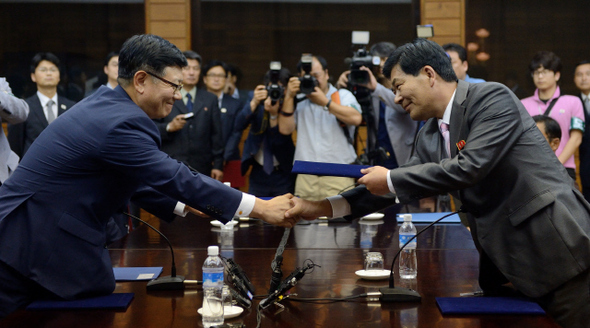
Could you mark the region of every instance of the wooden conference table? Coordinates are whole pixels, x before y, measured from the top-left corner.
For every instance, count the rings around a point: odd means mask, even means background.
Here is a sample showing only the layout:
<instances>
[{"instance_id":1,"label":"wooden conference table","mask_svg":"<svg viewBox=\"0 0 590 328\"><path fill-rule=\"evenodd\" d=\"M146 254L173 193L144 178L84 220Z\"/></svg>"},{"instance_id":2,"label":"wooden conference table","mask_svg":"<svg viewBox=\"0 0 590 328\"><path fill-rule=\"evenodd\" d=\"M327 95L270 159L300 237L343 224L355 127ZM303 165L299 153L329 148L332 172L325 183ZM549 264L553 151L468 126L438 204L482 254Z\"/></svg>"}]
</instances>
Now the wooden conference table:
<instances>
[{"instance_id":1,"label":"wooden conference table","mask_svg":"<svg viewBox=\"0 0 590 328\"><path fill-rule=\"evenodd\" d=\"M350 302L315 304L284 300L284 310L274 305L262 311L261 327L508 327L559 327L552 319L546 316L506 315L465 315L443 316L437 306L435 297L457 297L461 293L477 291L478 256L468 231L461 224L438 224L418 237L418 278L411 280L400 280L396 273L396 285L417 290L423 296L420 303L383 303L365 298ZM284 254L283 271L285 277L308 258L320 266L305 275L291 291L303 298L344 297L375 291L387 285L387 280L372 281L359 279L354 272L363 268L364 254L369 251L382 252L388 267L398 249L397 225L393 213L388 213L383 221L359 221L335 223L317 220L309 224L300 224L292 229ZM146 292L146 281L117 283L115 293L135 293L135 297L126 311L96 310L70 311L18 311L0 321L0 327L201 327L201 317L196 310L201 307L203 294L200 288L176 292L170 291ZM223 247L222 253L233 258L245 271L260 295L267 293L271 272L270 265L285 230L256 221L241 222L234 230L233 248ZM177 218L173 223L151 220L171 241L174 247L178 274L190 279L201 279L201 266L206 257L207 245L221 245L220 231L204 219L192 218ZM114 266L124 267L143 266L163 266L163 275L170 275L171 256L167 245L159 235L142 225L120 241L109 246ZM256 327L258 298L253 302L253 306L238 317L226 321L226 323L243 323L247 327ZM418 224L418 230L426 224Z\"/></svg>"}]
</instances>

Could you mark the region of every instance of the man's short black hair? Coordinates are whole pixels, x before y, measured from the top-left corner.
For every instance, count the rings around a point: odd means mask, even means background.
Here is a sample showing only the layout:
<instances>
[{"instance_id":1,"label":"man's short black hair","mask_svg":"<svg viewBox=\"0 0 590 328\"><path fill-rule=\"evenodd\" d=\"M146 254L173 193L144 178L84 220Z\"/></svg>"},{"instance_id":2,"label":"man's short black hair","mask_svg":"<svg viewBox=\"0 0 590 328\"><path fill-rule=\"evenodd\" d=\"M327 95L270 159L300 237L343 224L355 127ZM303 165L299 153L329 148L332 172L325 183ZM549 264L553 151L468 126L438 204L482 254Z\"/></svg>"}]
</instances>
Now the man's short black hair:
<instances>
[{"instance_id":1,"label":"man's short black hair","mask_svg":"<svg viewBox=\"0 0 590 328\"><path fill-rule=\"evenodd\" d=\"M320 56L315 56L314 54L313 58L317 59L320 64L321 64L322 68L324 71L328 69L328 65L326 60L324 57ZM302 64L301 60L297 63L296 70L297 68L297 72L301 72L302 68Z\"/></svg>"},{"instance_id":2,"label":"man's short black hair","mask_svg":"<svg viewBox=\"0 0 590 328\"><path fill-rule=\"evenodd\" d=\"M242 73L238 66L235 65L230 63L226 63L226 68L228 73L231 73L231 75L236 77L236 83L234 84L238 85L241 80L242 76Z\"/></svg>"},{"instance_id":3,"label":"man's short black hair","mask_svg":"<svg viewBox=\"0 0 590 328\"><path fill-rule=\"evenodd\" d=\"M559 57L552 52L548 51L540 51L535 54L529 66L529 71L532 73L538 69L542 67L546 69L550 70L556 73L561 71L562 67L562 63Z\"/></svg>"},{"instance_id":4,"label":"man's short black hair","mask_svg":"<svg viewBox=\"0 0 590 328\"><path fill-rule=\"evenodd\" d=\"M574 69L574 73L577 68L579 66L587 64L590 64L590 61L588 60L583 60L579 62L575 65Z\"/></svg>"},{"instance_id":5,"label":"man's short black hair","mask_svg":"<svg viewBox=\"0 0 590 328\"><path fill-rule=\"evenodd\" d=\"M184 51L183 53L186 58L189 59L197 60L200 63L198 64L202 64L202 58L199 54L194 51L190 50L186 50L188 51Z\"/></svg>"},{"instance_id":6,"label":"man's short black hair","mask_svg":"<svg viewBox=\"0 0 590 328\"><path fill-rule=\"evenodd\" d=\"M206 76L207 72L214 67L221 66L223 69L225 73L226 78L228 74L228 71L224 62L219 60L210 60L202 69L202 75L205 76Z\"/></svg>"},{"instance_id":7,"label":"man's short black hair","mask_svg":"<svg viewBox=\"0 0 590 328\"><path fill-rule=\"evenodd\" d=\"M105 58L104 65L104 66L108 66L109 63L112 58L116 56L119 56L119 53L116 51L110 51Z\"/></svg>"},{"instance_id":8,"label":"man's short black hair","mask_svg":"<svg viewBox=\"0 0 590 328\"><path fill-rule=\"evenodd\" d=\"M466 49L462 46L456 43L447 43L442 46L442 47L445 51L446 52L453 51L457 53L460 60L463 62L467 61L467 54Z\"/></svg>"},{"instance_id":9,"label":"man's short black hair","mask_svg":"<svg viewBox=\"0 0 590 328\"><path fill-rule=\"evenodd\" d=\"M389 57L385 63L383 69L383 73L386 78L390 79L393 68L398 64L403 72L410 75L418 76L421 69L427 65L431 66L441 77L444 81L451 82L457 81L457 77L452 67L451 62L448 56L441 46L434 42L426 39L419 38L411 42L397 48Z\"/></svg>"},{"instance_id":10,"label":"man's short black hair","mask_svg":"<svg viewBox=\"0 0 590 328\"><path fill-rule=\"evenodd\" d=\"M30 67L30 73L34 73L40 62L44 60L53 63L56 67L60 68L59 67L60 62L57 56L52 53L48 52L42 52L35 54L35 55L32 59Z\"/></svg>"},{"instance_id":11,"label":"man's short black hair","mask_svg":"<svg viewBox=\"0 0 590 328\"><path fill-rule=\"evenodd\" d=\"M373 56L384 57L389 57L394 50L395 52L396 47L394 43L388 42L379 42L370 47L369 53Z\"/></svg>"},{"instance_id":12,"label":"man's short black hair","mask_svg":"<svg viewBox=\"0 0 590 328\"><path fill-rule=\"evenodd\" d=\"M118 75L120 80L128 81L134 78L135 73L141 70L148 71L157 75L162 75L167 67L171 67L175 66L181 68L188 65L185 57L179 49L174 45L161 37L150 34L134 35L125 42L120 50Z\"/></svg>"},{"instance_id":13,"label":"man's short black hair","mask_svg":"<svg viewBox=\"0 0 590 328\"><path fill-rule=\"evenodd\" d=\"M545 127L545 134L549 140L553 140L555 138L561 139L562 132L558 122L554 119L546 115L536 115L532 117L535 122L538 123L543 123Z\"/></svg>"}]
</instances>

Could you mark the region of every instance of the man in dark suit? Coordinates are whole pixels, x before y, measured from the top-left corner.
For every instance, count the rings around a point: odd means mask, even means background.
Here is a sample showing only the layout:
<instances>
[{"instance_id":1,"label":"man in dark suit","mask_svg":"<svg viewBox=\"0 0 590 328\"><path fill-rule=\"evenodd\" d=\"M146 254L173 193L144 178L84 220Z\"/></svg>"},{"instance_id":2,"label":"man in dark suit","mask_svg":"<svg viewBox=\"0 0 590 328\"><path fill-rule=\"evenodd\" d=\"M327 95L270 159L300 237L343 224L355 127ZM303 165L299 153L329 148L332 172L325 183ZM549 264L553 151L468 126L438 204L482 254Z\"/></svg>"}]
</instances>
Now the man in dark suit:
<instances>
[{"instance_id":1,"label":"man in dark suit","mask_svg":"<svg viewBox=\"0 0 590 328\"><path fill-rule=\"evenodd\" d=\"M249 125L250 129L246 140L244 144L241 165L241 174L244 175L252 167L249 177L248 192L259 197L265 197L293 193L295 181L295 175L291 173L295 148L291 135L284 135L279 132L278 125L278 117L283 99L273 102L268 95L267 87L270 83L270 70L264 77L265 84L256 86L249 102L241 111L236 120L236 129L242 131ZM278 84L282 87L287 85L291 74L285 67L279 71L279 80Z\"/></svg>"},{"instance_id":2,"label":"man in dark suit","mask_svg":"<svg viewBox=\"0 0 590 328\"><path fill-rule=\"evenodd\" d=\"M228 72L224 63L218 60L212 60L203 67L203 80L208 92L212 93L217 97L220 110L224 150L224 160L225 164L223 181L231 182L232 187L240 187L244 184L239 173L239 168L240 154L239 145L243 131L235 128L235 121L238 114L242 107L241 102L227 94L224 93ZM226 172L229 170L233 170L233 172ZM231 176L233 179L226 179Z\"/></svg>"},{"instance_id":3,"label":"man in dark suit","mask_svg":"<svg viewBox=\"0 0 590 328\"><path fill-rule=\"evenodd\" d=\"M223 177L223 154L224 150L221 117L216 96L196 86L199 81L201 69L201 57L193 51L185 51L184 54L189 65L182 69L184 86L181 90L182 99L176 100L170 114L163 118L159 118L155 120L162 139L162 150L172 157L188 165L199 172L221 181Z\"/></svg>"},{"instance_id":4,"label":"man in dark suit","mask_svg":"<svg viewBox=\"0 0 590 328\"><path fill-rule=\"evenodd\" d=\"M508 281L520 292L537 300L556 321L565 327L587 327L590 317L590 206L578 191L532 119L516 96L506 86L496 83L471 84L457 79L448 58L440 46L430 40L418 39L399 48L388 59L382 71L391 79L397 102L416 120L428 120L417 136L415 152L408 164L392 170L381 167L372 167L361 171L364 175L358 182L365 185L331 199L314 202L296 200L296 208L286 214L309 218L316 215L343 216L351 219L394 204L396 198L402 203L447 192L460 199L467 213L473 237L480 254L480 284L484 292L494 291Z\"/></svg>"},{"instance_id":5,"label":"man in dark suit","mask_svg":"<svg viewBox=\"0 0 590 328\"><path fill-rule=\"evenodd\" d=\"M54 119L62 114L68 109L76 103L68 99L57 94L57 87L60 80L59 60L53 53L38 53L33 57L30 68L32 81L36 83L37 89L37 93L25 100L29 106L30 110L29 116L25 122L18 124L9 126L8 131L8 140L13 151L22 158L33 142L39 135Z\"/></svg>"},{"instance_id":6,"label":"man in dark suit","mask_svg":"<svg viewBox=\"0 0 590 328\"><path fill-rule=\"evenodd\" d=\"M580 98L584 107L585 124L590 124L590 61L584 60L577 64L575 70L574 81L577 87L580 91ZM582 186L582 191L584 196L587 201L590 201L590 128L586 128L584 132L582 142L579 148L579 159L580 163L579 174Z\"/></svg>"},{"instance_id":7,"label":"man in dark suit","mask_svg":"<svg viewBox=\"0 0 590 328\"><path fill-rule=\"evenodd\" d=\"M160 140L159 133L152 119L164 117L171 111L174 101L181 98L182 68L187 65L186 59L174 45L158 36L150 35L136 35L127 40L120 51L119 86L112 90L103 86L96 93L80 102L41 133L10 178L0 188L0 318L35 299L44 298L71 299L112 293L115 284L109 252L105 245L108 220L135 195L149 204L158 201L169 204L171 199L178 200L208 215L227 222L237 215L253 216L274 224L290 227L295 223L293 219L285 220L284 213L292 205L291 194L268 201L261 200L228 187L202 174L191 172L188 167L159 150Z\"/></svg>"}]
</instances>

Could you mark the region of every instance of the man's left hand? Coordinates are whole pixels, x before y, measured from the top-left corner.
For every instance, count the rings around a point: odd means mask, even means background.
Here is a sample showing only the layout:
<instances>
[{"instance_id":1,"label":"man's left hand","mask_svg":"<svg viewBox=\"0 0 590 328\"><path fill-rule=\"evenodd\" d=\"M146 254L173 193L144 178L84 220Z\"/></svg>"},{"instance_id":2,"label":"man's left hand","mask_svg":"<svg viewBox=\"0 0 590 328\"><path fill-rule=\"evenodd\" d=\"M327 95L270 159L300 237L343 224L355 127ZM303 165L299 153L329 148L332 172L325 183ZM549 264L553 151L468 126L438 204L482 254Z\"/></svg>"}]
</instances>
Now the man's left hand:
<instances>
[{"instance_id":1,"label":"man's left hand","mask_svg":"<svg viewBox=\"0 0 590 328\"><path fill-rule=\"evenodd\" d=\"M219 181L223 181L223 177L224 177L223 171L222 171L218 169L212 169L211 172L211 178L212 178Z\"/></svg>"},{"instance_id":2,"label":"man's left hand","mask_svg":"<svg viewBox=\"0 0 590 328\"><path fill-rule=\"evenodd\" d=\"M391 192L388 186L387 180L389 176L387 168L379 166L375 166L360 170L365 175L358 180L358 184L364 184L369 191L373 194L378 195L384 195Z\"/></svg>"}]
</instances>

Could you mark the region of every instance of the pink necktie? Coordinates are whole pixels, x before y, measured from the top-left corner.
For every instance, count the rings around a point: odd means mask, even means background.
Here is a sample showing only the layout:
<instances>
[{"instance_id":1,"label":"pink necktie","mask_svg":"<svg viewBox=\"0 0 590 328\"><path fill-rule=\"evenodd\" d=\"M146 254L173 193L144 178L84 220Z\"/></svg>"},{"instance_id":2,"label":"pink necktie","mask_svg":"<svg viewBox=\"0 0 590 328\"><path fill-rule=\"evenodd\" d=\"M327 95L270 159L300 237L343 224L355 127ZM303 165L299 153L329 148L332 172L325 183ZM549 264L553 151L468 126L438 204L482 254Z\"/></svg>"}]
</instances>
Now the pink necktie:
<instances>
[{"instance_id":1,"label":"pink necktie","mask_svg":"<svg viewBox=\"0 0 590 328\"><path fill-rule=\"evenodd\" d=\"M450 157L450 140L449 125L443 122L440 126L442 136L443 136L445 144L445 149L446 147L448 157Z\"/></svg>"}]
</instances>

